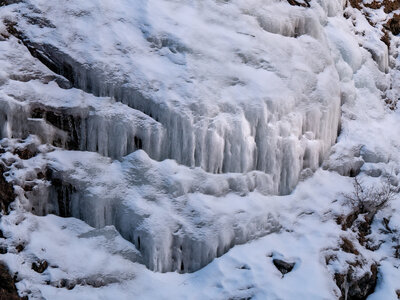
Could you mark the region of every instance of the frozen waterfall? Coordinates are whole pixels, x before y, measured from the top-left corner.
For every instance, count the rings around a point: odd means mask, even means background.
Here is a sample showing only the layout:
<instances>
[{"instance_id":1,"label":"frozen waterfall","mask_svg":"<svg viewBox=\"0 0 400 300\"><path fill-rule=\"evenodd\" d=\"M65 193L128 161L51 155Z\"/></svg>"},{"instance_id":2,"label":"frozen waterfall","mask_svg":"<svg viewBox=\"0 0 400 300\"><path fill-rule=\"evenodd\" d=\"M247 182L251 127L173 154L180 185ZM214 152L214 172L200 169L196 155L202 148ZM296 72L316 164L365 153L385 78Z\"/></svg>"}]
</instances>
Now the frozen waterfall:
<instances>
[{"instance_id":1,"label":"frozen waterfall","mask_svg":"<svg viewBox=\"0 0 400 300\"><path fill-rule=\"evenodd\" d=\"M0 137L15 143L37 136L41 143L55 146L37 146L37 155L23 162L7 156L7 176L14 178L17 193L24 208L39 215L52 213L65 217L76 217L97 228L113 224L124 238L134 243L140 254L136 259L154 271L192 272L199 269L234 246L280 229L279 216L270 213L260 194L281 195L290 193L301 178L306 178L321 165L335 142L340 128L341 104L354 100L357 90L353 75L362 71L363 64L375 64L378 73L387 69L387 52L375 49L361 50L343 16L343 2L331 0L310 1L310 6L292 6L285 1L188 1L152 0L146 1L116 0L111 4L107 2L70 0L61 5L53 1L27 0L7 6L1 11L0 66ZM27 165L32 168L21 176Z\"/></svg>"},{"instance_id":2,"label":"frozen waterfall","mask_svg":"<svg viewBox=\"0 0 400 300\"><path fill-rule=\"evenodd\" d=\"M228 6L240 22L231 28L229 19L222 19L221 24L212 19L207 28L216 28L206 37L185 19L176 19L186 31L168 32L153 17L168 23L167 15L174 4L164 0L165 8L156 16L156 7L150 5L145 13L138 15L134 11L126 12L138 27L115 18L114 12L107 7L96 17L105 15L115 22L111 27L117 32L125 28L128 37L112 36L109 26L102 26L97 19L88 22L90 28L85 29L63 24L56 16L63 8L40 1L29 1L41 11L45 25L32 24L20 14L15 24L10 25L31 52L55 72L67 78L75 87L100 97L110 97L145 115L146 123L157 124L157 131L142 127L136 137L130 125L122 121L112 125L103 125L104 118L93 117L81 122L76 130L76 149L95 151L118 159L141 147L155 160L172 159L189 167L198 166L211 173L246 172L257 169L271 175L274 183L273 193L288 194L296 185L301 171L308 168L315 170L322 162L336 138L340 120L340 81L328 45L322 18L327 16L318 6L313 10L282 3L265 4L260 12L250 5L211 5L219 13ZM67 47L60 37L74 32L92 42L85 45L85 50L76 48L78 41L72 40ZM63 21L74 25L86 20L82 11L80 14L67 14ZM275 11L290 9L285 21L269 22ZM111 44L104 45L88 36L96 31L109 38ZM207 21L188 3L186 8L198 15L200 23ZM250 33L246 35L238 29L244 25ZM118 7L133 4L121 0ZM81 7L83 11L90 10L91 5ZM210 42L208 46L201 45L204 39ZM144 25L143 14L149 18ZM142 27L154 21L154 26ZM249 15L242 13L247 8ZM192 41L197 36L199 42Z\"/></svg>"}]
</instances>

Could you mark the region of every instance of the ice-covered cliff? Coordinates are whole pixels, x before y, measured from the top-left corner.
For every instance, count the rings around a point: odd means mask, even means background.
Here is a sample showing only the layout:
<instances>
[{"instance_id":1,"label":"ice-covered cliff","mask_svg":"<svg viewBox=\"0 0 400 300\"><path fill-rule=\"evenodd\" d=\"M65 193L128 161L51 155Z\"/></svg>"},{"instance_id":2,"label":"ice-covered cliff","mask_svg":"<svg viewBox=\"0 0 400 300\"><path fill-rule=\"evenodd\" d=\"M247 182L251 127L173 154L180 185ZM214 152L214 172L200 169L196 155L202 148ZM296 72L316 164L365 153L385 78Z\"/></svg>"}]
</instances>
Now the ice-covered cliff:
<instances>
[{"instance_id":1,"label":"ice-covered cliff","mask_svg":"<svg viewBox=\"0 0 400 300\"><path fill-rule=\"evenodd\" d=\"M338 132L341 102L351 101L354 91L342 88L351 84L352 74L358 71L369 53L359 47L343 17L343 3L333 2L312 3L310 7L280 2L238 2L223 3L211 1L203 3L159 1L147 2L120 1L115 3L73 2L26 1L2 9L4 43L3 104L2 117L3 137L25 138L30 134L38 135L41 141L72 150L89 150L118 159L138 149L144 149L151 158L158 160L169 158L188 166L199 166L210 173L259 171L264 174L245 176L241 184L234 181L243 175L218 176L220 182L210 192L206 182L216 175L201 175L200 184L173 192L168 201L186 203L180 196L200 192L220 197L232 190L242 194L256 189L266 194L286 194L294 188L303 169L304 176L317 169L335 141ZM256 226L244 235L240 230L233 235L227 234L224 226L216 226L218 239L213 243L207 235L198 240L196 231L185 228L179 239L189 239L191 262L183 262L179 255L169 253L182 252L181 243L170 239L182 224L178 220L163 234L153 225L140 229L147 215L157 215L151 211L138 213L135 208L120 210L120 200L108 199L107 192L93 198L82 187L85 175L72 187L77 191L60 205L56 192L41 192L36 207L36 213L43 214L51 212L66 216L76 216L97 227L113 224L127 238L136 244L142 230L142 253L149 268L160 271L197 269L237 244L266 233ZM145 177L145 170L138 170L132 177L134 187L138 177ZM168 216L154 218L165 226L170 221ZM66 176L61 174L59 179L71 186ZM125 200L136 207L139 199ZM160 186L154 182L151 186L155 194ZM195 245L197 240L205 244L204 249ZM89 176L89 184L98 184ZM112 189L112 184L104 187L106 191ZM276 19L277 11L284 17ZM158 233L162 238L153 242Z\"/></svg>"},{"instance_id":2,"label":"ice-covered cliff","mask_svg":"<svg viewBox=\"0 0 400 300\"><path fill-rule=\"evenodd\" d=\"M302 170L307 174L317 169L335 141L338 132L341 100L340 79L341 71L334 63L341 57L331 48L333 31L327 16L341 14L341 5L323 7L316 3L311 7L293 6L288 3L263 3L261 11L256 3L200 3L159 1L144 3L125 1L109 4L67 2L63 5L41 1L28 1L5 7L3 12L4 53L12 46L14 51L4 55L2 137L26 138L30 133L39 136L41 141L72 150L89 150L118 159L138 149L143 149L152 159L161 160L171 158L187 166L200 166L206 171L215 173L261 171L242 175L200 175L200 182L188 187L178 186L178 191L167 192L169 202L185 206L187 194L198 193L222 196L231 191L241 194L257 190L265 194L287 194L296 186ZM65 191L40 192L38 200L28 196L38 214L55 213L61 215L79 217L94 226L115 225L122 235L137 245L141 235L141 251L147 266L158 271L193 271L203 266L233 246L276 229L275 221L259 216L245 218L244 224L228 221L221 225L211 224L216 236L213 241L208 234L201 234L178 220L172 221L169 215L159 216L152 210L139 212L120 205L122 195L91 197L83 186L84 176L73 186L74 192L60 205L57 192L65 196ZM163 232L155 225L143 225L150 214L165 227ZM346 58L355 71L359 66L360 57L351 54ZM272 20L276 11L290 11L283 20ZM145 170L140 169L131 175L134 186ZM201 230L208 222L192 220L190 213L187 218ZM140 200L130 197L129 206L136 207ZM58 175L64 184L71 185L66 175ZM152 181L152 193L163 187ZM215 186L207 185L208 180L218 180ZM104 190L112 190L112 184L106 184ZM238 227L230 233L229 226ZM248 226L247 222L255 222L255 226ZM183 226L180 234L173 233ZM88 184L97 184L93 178ZM185 171L195 174L199 171Z\"/></svg>"},{"instance_id":3,"label":"ice-covered cliff","mask_svg":"<svg viewBox=\"0 0 400 300\"><path fill-rule=\"evenodd\" d=\"M326 156L337 135L340 109L340 75L335 67L335 58L329 46L332 33L329 17L342 14L342 4L333 0L324 6L314 2L311 7L293 6L285 2L221 2L160 1L140 2L122 1L101 3L69 1L60 6L58 2L40 1L28 1L22 4L9 6L2 14L9 31L21 40L31 52L52 70L68 79L72 86L98 96L108 96L124 104L132 114L145 113L150 124L156 123L162 130L156 133L146 128L137 130L136 144L138 140L150 157L156 160L171 159L188 166L200 166L208 172L221 173L259 170L271 175L274 193L287 194L296 186L301 170L308 168L315 170ZM137 148L131 134L100 128L91 135L82 124L74 138L79 149L94 151L115 158L120 158ZM347 58L354 69L359 67L361 56L353 57L350 51Z\"/></svg>"},{"instance_id":4,"label":"ice-covered cliff","mask_svg":"<svg viewBox=\"0 0 400 300\"><path fill-rule=\"evenodd\" d=\"M165 289L165 281L177 287L182 278L182 285L206 287L195 298L281 298L280 283L274 279L272 285L259 276L270 269L273 259L286 257L294 266L294 271L280 279L304 283L304 290L295 289L287 298L291 299L300 293L306 298L332 298L346 287L339 281L347 270L338 263L345 261L365 268L346 276L367 276L376 265L364 243L339 226L341 217L350 212L342 193L351 190L350 177L358 175L375 185L386 178L394 185L398 185L400 158L398 139L396 103L399 89L396 27L398 7L379 2L321 0L317 1L215 1L162 0L68 1L23 0L19 1L0 1L0 116L0 204L10 215L1 217L0 226L7 239L0 238L0 254L5 244L7 263L12 271L20 270L18 288L35 299L45 295L50 298L59 293L72 300L90 286L100 286L110 296L114 291L109 285L128 282L148 298L161 298L155 291L144 291L149 278ZM81 244L85 252L96 252L93 260L81 263L91 267L84 272L73 262L73 254L57 254L63 246L75 254ZM317 283L321 289L312 292L313 283L297 277L301 271L318 273L323 279ZM347 239L358 243L351 259L335 247ZM156 274L143 269L141 263L154 272L196 272L193 277L175 274ZM223 277L219 282L192 279L208 275ZM301 249L299 253L284 244L284 238ZM111 262L102 269L97 265L111 255ZM183 298L185 292L171 291L171 297ZM73 292L53 292L62 287L73 288ZM41 273L44 259L51 267ZM26 260L36 272L21 266ZM374 260L386 259L383 254L374 254ZM239 281L248 284L235 291ZM52 233L61 237L52 242ZM328 273L335 274L336 285ZM42 238L47 244L40 249ZM395 220L387 226L397 226ZM67 218L62 220L49 214Z\"/></svg>"}]
</instances>

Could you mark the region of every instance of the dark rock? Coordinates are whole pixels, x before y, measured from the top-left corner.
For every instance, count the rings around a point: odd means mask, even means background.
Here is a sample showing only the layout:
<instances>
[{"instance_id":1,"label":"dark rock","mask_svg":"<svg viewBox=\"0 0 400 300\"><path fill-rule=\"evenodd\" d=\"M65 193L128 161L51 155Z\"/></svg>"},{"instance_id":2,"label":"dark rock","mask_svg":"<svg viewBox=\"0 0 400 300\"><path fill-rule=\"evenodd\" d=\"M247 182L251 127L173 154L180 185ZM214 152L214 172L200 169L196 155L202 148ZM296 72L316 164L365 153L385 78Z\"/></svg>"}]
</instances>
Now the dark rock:
<instances>
[{"instance_id":1,"label":"dark rock","mask_svg":"<svg viewBox=\"0 0 400 300\"><path fill-rule=\"evenodd\" d=\"M399 9L400 7L400 2L396 0L393 1L389 0L384 0L383 3L384 7L384 11L386 14L390 14L392 12Z\"/></svg>"},{"instance_id":2,"label":"dark rock","mask_svg":"<svg viewBox=\"0 0 400 300\"><path fill-rule=\"evenodd\" d=\"M80 150L80 139L81 141L80 130L82 121L80 116L71 114L65 109L57 109L43 106L39 106L32 109L31 116L33 118L41 118L50 124L54 126L67 133L68 137L64 146L61 142L55 141L53 143L55 146L64 147L70 150Z\"/></svg>"},{"instance_id":3,"label":"dark rock","mask_svg":"<svg viewBox=\"0 0 400 300\"><path fill-rule=\"evenodd\" d=\"M20 279L18 275L18 272L17 272L15 273L14 274L13 279L14 283L16 283L20 281Z\"/></svg>"},{"instance_id":4,"label":"dark rock","mask_svg":"<svg viewBox=\"0 0 400 300\"><path fill-rule=\"evenodd\" d=\"M61 180L57 179L53 179L51 182L57 196L58 211L58 215L62 217L70 217L71 215L70 205L71 199L72 194L75 192L75 188L70 184L61 181Z\"/></svg>"},{"instance_id":5,"label":"dark rock","mask_svg":"<svg viewBox=\"0 0 400 300\"><path fill-rule=\"evenodd\" d=\"M23 16L29 24L35 25L41 28L56 28L54 24L53 24L47 19L43 17L36 16L32 16L27 14L23 14Z\"/></svg>"},{"instance_id":6,"label":"dark rock","mask_svg":"<svg viewBox=\"0 0 400 300\"><path fill-rule=\"evenodd\" d=\"M72 280L65 279L61 279L61 280L55 283L54 286L56 286L58 288L68 288L66 289L71 290L76 286L76 282Z\"/></svg>"},{"instance_id":7,"label":"dark rock","mask_svg":"<svg viewBox=\"0 0 400 300\"><path fill-rule=\"evenodd\" d=\"M342 242L341 246L342 250L348 253L353 253L351 254L359 255L359 251L355 248L354 244L348 239L344 237L342 237Z\"/></svg>"},{"instance_id":8,"label":"dark rock","mask_svg":"<svg viewBox=\"0 0 400 300\"><path fill-rule=\"evenodd\" d=\"M51 182L50 195L51 199L56 200L53 204L54 204L54 211L52 212L62 217L71 217L71 200L74 194L77 191L75 187L69 183L65 182L62 178L59 178L57 172L54 172L51 168L47 168L45 174L45 179Z\"/></svg>"},{"instance_id":9,"label":"dark rock","mask_svg":"<svg viewBox=\"0 0 400 300\"><path fill-rule=\"evenodd\" d=\"M3 174L7 171L5 166L4 165L0 163L0 210L7 212L8 210L9 204L13 202L15 198L13 185L11 183L7 182Z\"/></svg>"},{"instance_id":10,"label":"dark rock","mask_svg":"<svg viewBox=\"0 0 400 300\"><path fill-rule=\"evenodd\" d=\"M30 145L27 147L23 148L19 148L15 149L14 153L20 157L21 159L26 160L31 158L35 156L36 156L37 152L34 148L34 146Z\"/></svg>"},{"instance_id":11,"label":"dark rock","mask_svg":"<svg viewBox=\"0 0 400 300\"><path fill-rule=\"evenodd\" d=\"M394 14L392 18L384 25L385 28L389 30L394 34L392 35L396 35L400 34L400 14Z\"/></svg>"},{"instance_id":12,"label":"dark rock","mask_svg":"<svg viewBox=\"0 0 400 300\"><path fill-rule=\"evenodd\" d=\"M277 259L273 259L273 263L278 270L284 275L292 271L292 270L295 265L295 263L291 263L283 261L284 260Z\"/></svg>"},{"instance_id":13,"label":"dark rock","mask_svg":"<svg viewBox=\"0 0 400 300\"><path fill-rule=\"evenodd\" d=\"M336 273L334 277L337 285L341 291L341 296L338 300L345 300L343 299L352 300L365 300L370 295L374 292L376 286L378 274L378 266L375 262L372 266L371 264L370 272L366 272L363 276L355 278L353 266L349 268L347 273L345 274Z\"/></svg>"},{"instance_id":14,"label":"dark rock","mask_svg":"<svg viewBox=\"0 0 400 300\"><path fill-rule=\"evenodd\" d=\"M47 285L51 285L57 288L65 288L69 290L70 290L74 289L77 284L86 285L81 283L81 279L76 280L62 279L54 282L49 281L45 281Z\"/></svg>"},{"instance_id":15,"label":"dark rock","mask_svg":"<svg viewBox=\"0 0 400 300\"><path fill-rule=\"evenodd\" d=\"M0 0L0 7L3 6L5 6L13 4L22 2L22 0Z\"/></svg>"},{"instance_id":16,"label":"dark rock","mask_svg":"<svg viewBox=\"0 0 400 300\"><path fill-rule=\"evenodd\" d=\"M383 29L382 28L383 36L381 37L381 41L386 44L386 45L389 49L390 47L391 42L390 37L387 30Z\"/></svg>"},{"instance_id":17,"label":"dark rock","mask_svg":"<svg viewBox=\"0 0 400 300\"><path fill-rule=\"evenodd\" d=\"M23 187L24 191L28 192L31 191L32 191L36 184L35 182L25 182L25 183Z\"/></svg>"},{"instance_id":18,"label":"dark rock","mask_svg":"<svg viewBox=\"0 0 400 300\"><path fill-rule=\"evenodd\" d=\"M8 268L1 262L0 263L0 299L3 300L17 300L21 299L19 296L13 279L9 272Z\"/></svg>"},{"instance_id":19,"label":"dark rock","mask_svg":"<svg viewBox=\"0 0 400 300\"><path fill-rule=\"evenodd\" d=\"M241 270L250 270L251 269L248 265L244 264L246 265L242 265L238 268Z\"/></svg>"},{"instance_id":20,"label":"dark rock","mask_svg":"<svg viewBox=\"0 0 400 300\"><path fill-rule=\"evenodd\" d=\"M16 246L16 249L18 253L23 251L25 247L24 246L23 244L20 244Z\"/></svg>"},{"instance_id":21,"label":"dark rock","mask_svg":"<svg viewBox=\"0 0 400 300\"><path fill-rule=\"evenodd\" d=\"M66 287L67 281L67 279L61 279L59 282L58 287L62 288Z\"/></svg>"},{"instance_id":22,"label":"dark rock","mask_svg":"<svg viewBox=\"0 0 400 300\"><path fill-rule=\"evenodd\" d=\"M360 9L360 10L362 9L361 4L362 4L362 0L349 0L350 4L353 8Z\"/></svg>"},{"instance_id":23,"label":"dark rock","mask_svg":"<svg viewBox=\"0 0 400 300\"><path fill-rule=\"evenodd\" d=\"M70 290L74 289L76 284L72 281L68 281L66 285L66 287L69 291Z\"/></svg>"},{"instance_id":24,"label":"dark rock","mask_svg":"<svg viewBox=\"0 0 400 300\"><path fill-rule=\"evenodd\" d=\"M37 172L37 179L44 179L45 178L45 174L43 172L39 172L38 174Z\"/></svg>"},{"instance_id":25,"label":"dark rock","mask_svg":"<svg viewBox=\"0 0 400 300\"><path fill-rule=\"evenodd\" d=\"M304 0L304 2L299 2L295 0L287 0L290 5L294 6L309 7L310 7L309 0Z\"/></svg>"},{"instance_id":26,"label":"dark rock","mask_svg":"<svg viewBox=\"0 0 400 300\"><path fill-rule=\"evenodd\" d=\"M0 246L0 254L6 254L8 251L7 247L4 246Z\"/></svg>"},{"instance_id":27,"label":"dark rock","mask_svg":"<svg viewBox=\"0 0 400 300\"><path fill-rule=\"evenodd\" d=\"M5 237L2 230L0 230L0 238L5 239Z\"/></svg>"},{"instance_id":28,"label":"dark rock","mask_svg":"<svg viewBox=\"0 0 400 300\"><path fill-rule=\"evenodd\" d=\"M48 267L48 262L46 260L42 260L40 261L34 262L33 261L32 266L31 268L35 271L39 273L43 273Z\"/></svg>"}]
</instances>

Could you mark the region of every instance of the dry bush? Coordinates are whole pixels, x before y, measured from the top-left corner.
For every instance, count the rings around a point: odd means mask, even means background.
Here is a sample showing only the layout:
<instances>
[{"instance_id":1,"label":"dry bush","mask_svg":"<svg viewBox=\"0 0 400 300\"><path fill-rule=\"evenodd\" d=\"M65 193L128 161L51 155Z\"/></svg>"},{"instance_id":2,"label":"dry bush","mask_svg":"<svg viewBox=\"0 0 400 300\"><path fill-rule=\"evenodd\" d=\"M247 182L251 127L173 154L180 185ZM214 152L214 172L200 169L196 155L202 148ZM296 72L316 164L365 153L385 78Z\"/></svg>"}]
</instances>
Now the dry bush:
<instances>
[{"instance_id":1,"label":"dry bush","mask_svg":"<svg viewBox=\"0 0 400 300\"><path fill-rule=\"evenodd\" d=\"M392 186L388 178L380 183L382 184L374 186L367 186L355 176L353 184L354 188L353 193L343 194L343 195L347 202L352 208L350 213L346 216L341 217L339 222L344 230L351 228L353 231L358 233L358 238L361 245L365 245L368 240L367 237L371 232L371 225L377 212L386 206L395 196L399 192L399 188Z\"/></svg>"},{"instance_id":2,"label":"dry bush","mask_svg":"<svg viewBox=\"0 0 400 300\"><path fill-rule=\"evenodd\" d=\"M376 186L364 186L366 185L355 176L353 183L354 189L352 193L343 195L344 197L352 207L358 214L371 213L375 214L378 210L383 208L390 200L392 200L399 191L398 187L394 187L390 182L389 179L384 180L380 185Z\"/></svg>"}]
</instances>

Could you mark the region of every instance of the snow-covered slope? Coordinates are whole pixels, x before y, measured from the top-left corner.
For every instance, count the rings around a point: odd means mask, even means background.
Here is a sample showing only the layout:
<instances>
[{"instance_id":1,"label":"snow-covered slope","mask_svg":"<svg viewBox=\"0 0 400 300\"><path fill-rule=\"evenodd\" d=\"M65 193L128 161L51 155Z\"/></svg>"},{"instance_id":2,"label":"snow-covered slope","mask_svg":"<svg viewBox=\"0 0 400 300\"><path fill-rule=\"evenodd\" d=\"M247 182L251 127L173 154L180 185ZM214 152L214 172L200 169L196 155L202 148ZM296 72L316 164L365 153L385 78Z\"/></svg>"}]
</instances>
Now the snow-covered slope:
<instances>
[{"instance_id":1,"label":"snow-covered slope","mask_svg":"<svg viewBox=\"0 0 400 300\"><path fill-rule=\"evenodd\" d=\"M397 8L388 13L382 4L333 1L173 1L169 0L63 1L26 0L1 2L0 13L0 134L0 170L6 181L0 179L0 195L13 187L17 199L10 205L10 215L1 215L0 254L16 278L19 293L34 299L231 299L359 299L354 296L383 299L396 297L398 272L398 194L372 213L357 210L347 197L352 191L352 177L357 176L367 187L387 182L395 191L400 179L399 113L396 109L398 90L398 38L393 30ZM278 259L294 265L293 270L281 273L275 264Z\"/></svg>"}]
</instances>

